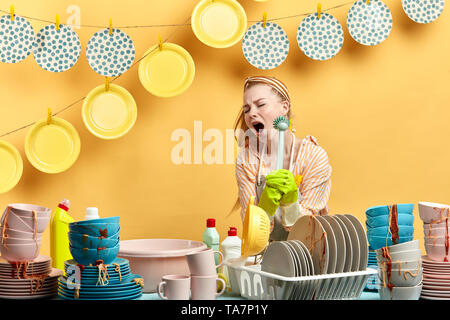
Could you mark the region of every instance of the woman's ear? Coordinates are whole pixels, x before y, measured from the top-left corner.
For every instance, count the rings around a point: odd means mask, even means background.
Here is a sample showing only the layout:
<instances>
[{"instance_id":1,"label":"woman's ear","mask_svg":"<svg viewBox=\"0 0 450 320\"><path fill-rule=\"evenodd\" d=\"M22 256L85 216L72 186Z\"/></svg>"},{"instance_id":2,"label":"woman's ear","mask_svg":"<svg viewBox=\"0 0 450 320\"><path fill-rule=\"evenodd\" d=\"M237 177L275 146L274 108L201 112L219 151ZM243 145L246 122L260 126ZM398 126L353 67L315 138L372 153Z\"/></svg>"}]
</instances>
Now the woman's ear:
<instances>
[{"instance_id":1,"label":"woman's ear","mask_svg":"<svg viewBox=\"0 0 450 320\"><path fill-rule=\"evenodd\" d=\"M289 112L290 108L290 105L288 101L284 100L285 101L281 101L282 107L282 112L283 116L287 116Z\"/></svg>"}]
</instances>

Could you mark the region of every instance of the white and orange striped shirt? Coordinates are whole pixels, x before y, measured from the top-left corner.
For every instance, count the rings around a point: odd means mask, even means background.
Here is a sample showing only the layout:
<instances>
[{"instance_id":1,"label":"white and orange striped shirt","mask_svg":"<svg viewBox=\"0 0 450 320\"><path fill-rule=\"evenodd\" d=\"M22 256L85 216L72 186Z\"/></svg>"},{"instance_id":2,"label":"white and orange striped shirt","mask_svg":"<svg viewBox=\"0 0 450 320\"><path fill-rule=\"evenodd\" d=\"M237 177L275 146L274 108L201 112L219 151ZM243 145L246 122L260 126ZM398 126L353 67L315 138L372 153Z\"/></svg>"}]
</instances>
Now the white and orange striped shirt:
<instances>
[{"instance_id":1,"label":"white and orange striped shirt","mask_svg":"<svg viewBox=\"0 0 450 320\"><path fill-rule=\"evenodd\" d=\"M294 164L293 175L302 175L303 179L299 187L299 191L302 197L299 203L302 213L311 214L327 214L328 210L327 203L329 199L331 188L331 175L332 169L329 163L326 151L318 145L317 140L312 136L307 136L301 142L299 150ZM251 196L256 196L256 187L255 185L258 173L259 159L259 155L251 151L247 148L243 148L237 155L236 164L236 177L239 190L239 198L241 206L241 217L243 220L247 206Z\"/></svg>"}]
</instances>

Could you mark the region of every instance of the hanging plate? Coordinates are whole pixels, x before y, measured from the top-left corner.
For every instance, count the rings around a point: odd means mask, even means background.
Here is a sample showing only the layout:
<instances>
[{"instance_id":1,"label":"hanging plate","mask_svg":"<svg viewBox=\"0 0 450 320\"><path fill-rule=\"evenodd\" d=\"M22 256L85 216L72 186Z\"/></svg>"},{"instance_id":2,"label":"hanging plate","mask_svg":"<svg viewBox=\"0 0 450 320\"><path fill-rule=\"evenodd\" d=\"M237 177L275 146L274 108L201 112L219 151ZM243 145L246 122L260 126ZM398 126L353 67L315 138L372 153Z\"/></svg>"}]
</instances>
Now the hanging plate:
<instances>
[{"instance_id":1,"label":"hanging plate","mask_svg":"<svg viewBox=\"0 0 450 320\"><path fill-rule=\"evenodd\" d=\"M84 123L89 131L94 135L103 139L115 139L124 135L129 132L135 123L137 116L137 107L134 99L128 91L122 87L111 83L108 92L103 84L90 91L83 103L82 110L82 116Z\"/></svg>"},{"instance_id":2,"label":"hanging plate","mask_svg":"<svg viewBox=\"0 0 450 320\"><path fill-rule=\"evenodd\" d=\"M132 40L127 34L118 29L113 29L112 35L109 34L109 29L105 28L95 33L89 40L86 50L86 56L89 64L93 70L101 75L109 77L115 77L124 73L131 67L135 57L135 48Z\"/></svg>"},{"instance_id":3,"label":"hanging plate","mask_svg":"<svg viewBox=\"0 0 450 320\"><path fill-rule=\"evenodd\" d=\"M321 13L320 19L318 18L318 14L314 13L309 15L303 19L297 30L297 41L300 48L303 53L310 58L316 60L327 60L332 58L339 52L342 47L344 39L344 33L341 25L337 19L328 13Z\"/></svg>"},{"instance_id":4,"label":"hanging plate","mask_svg":"<svg viewBox=\"0 0 450 320\"><path fill-rule=\"evenodd\" d=\"M154 95L161 97L172 97L181 94L190 86L193 81L195 73L195 67L194 62L191 56L185 49L178 45L171 43L162 43L162 50L159 49L159 45L154 46L144 54L144 58L141 61L139 67L139 77L142 84L148 91Z\"/></svg>"},{"instance_id":5,"label":"hanging plate","mask_svg":"<svg viewBox=\"0 0 450 320\"><path fill-rule=\"evenodd\" d=\"M0 193L5 193L12 189L19 181L21 177L23 170L23 162L20 154L16 148L11 144L5 141L0 140Z\"/></svg>"},{"instance_id":6,"label":"hanging plate","mask_svg":"<svg viewBox=\"0 0 450 320\"><path fill-rule=\"evenodd\" d=\"M438 18L442 13L444 8L445 0L402 0L402 6L404 11L410 19L418 23L422 23L424 24L432 22Z\"/></svg>"},{"instance_id":7,"label":"hanging plate","mask_svg":"<svg viewBox=\"0 0 450 320\"><path fill-rule=\"evenodd\" d=\"M35 40L35 34L32 26L27 20L14 14L14 20L11 22L11 14L1 16L0 21L0 61L7 63L16 63L23 60L31 53L33 44Z\"/></svg>"},{"instance_id":8,"label":"hanging plate","mask_svg":"<svg viewBox=\"0 0 450 320\"><path fill-rule=\"evenodd\" d=\"M33 53L35 60L39 66L48 71L55 72L63 72L73 67L73 65L79 60L81 49L81 44L78 36L71 27L61 24L59 30L56 29L56 25L53 24L43 27L36 36L36 40L33 49Z\"/></svg>"},{"instance_id":9,"label":"hanging plate","mask_svg":"<svg viewBox=\"0 0 450 320\"><path fill-rule=\"evenodd\" d=\"M80 138L75 128L70 123L63 119L55 117L52 117L50 124L47 124L47 119L38 121L28 132L25 141L25 149L26 155L31 164L37 169L46 173L60 173L70 168L77 159L80 151Z\"/></svg>"},{"instance_id":10,"label":"hanging plate","mask_svg":"<svg viewBox=\"0 0 450 320\"><path fill-rule=\"evenodd\" d=\"M365 0L357 0L350 9L347 16L347 26L350 34L354 40L361 44L371 46L376 45L384 41L389 35L392 28L392 16L390 10L385 3L379 0L370 0L368 5Z\"/></svg>"},{"instance_id":11,"label":"hanging plate","mask_svg":"<svg viewBox=\"0 0 450 320\"><path fill-rule=\"evenodd\" d=\"M263 27L263 22L258 22L250 27L246 33L242 42L242 47L244 55L248 62L258 69L269 70L277 67L283 63L289 52L289 41L286 33L280 26L274 23L267 22L265 27Z\"/></svg>"},{"instance_id":12,"label":"hanging plate","mask_svg":"<svg viewBox=\"0 0 450 320\"><path fill-rule=\"evenodd\" d=\"M224 48L232 46L241 40L247 27L247 19L245 11L241 5L235 0L201 0L194 9L191 18L191 24L193 32L200 41L209 46L216 48Z\"/></svg>"}]
</instances>

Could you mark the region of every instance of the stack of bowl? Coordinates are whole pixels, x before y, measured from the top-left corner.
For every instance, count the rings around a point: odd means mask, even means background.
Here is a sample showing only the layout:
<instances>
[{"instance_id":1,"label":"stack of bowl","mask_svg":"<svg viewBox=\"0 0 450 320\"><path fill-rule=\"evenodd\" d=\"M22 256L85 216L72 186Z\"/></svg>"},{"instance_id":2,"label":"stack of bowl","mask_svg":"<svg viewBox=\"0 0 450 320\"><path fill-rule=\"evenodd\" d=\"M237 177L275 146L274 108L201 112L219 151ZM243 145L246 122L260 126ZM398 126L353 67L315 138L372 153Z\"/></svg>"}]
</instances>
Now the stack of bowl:
<instances>
[{"instance_id":1,"label":"stack of bowl","mask_svg":"<svg viewBox=\"0 0 450 320\"><path fill-rule=\"evenodd\" d=\"M78 264L85 266L101 264L107 265L114 261L119 251L120 234L119 216L113 217L88 220L70 223L69 226L69 248L73 258L75 259Z\"/></svg>"},{"instance_id":2,"label":"stack of bowl","mask_svg":"<svg viewBox=\"0 0 450 320\"><path fill-rule=\"evenodd\" d=\"M449 205L427 202L419 202L418 206L419 210L419 215L423 222L425 246L426 251L429 259L439 262L447 262L450 260L449 253L449 229L450 207Z\"/></svg>"},{"instance_id":3,"label":"stack of bowl","mask_svg":"<svg viewBox=\"0 0 450 320\"><path fill-rule=\"evenodd\" d=\"M381 248L376 251L378 266L379 296L383 300L418 300L420 296L422 288L422 267L421 252L418 239L391 246Z\"/></svg>"},{"instance_id":4,"label":"stack of bowl","mask_svg":"<svg viewBox=\"0 0 450 320\"><path fill-rule=\"evenodd\" d=\"M414 204L399 204L390 206L377 206L366 209L366 224L368 241L370 245L369 250L376 250L386 246L390 246L413 240L414 227L413 225L414 219L413 212ZM393 239L393 235L391 231L391 226L393 227L398 226L398 239ZM392 214L394 207L396 205L397 215Z\"/></svg>"},{"instance_id":5,"label":"stack of bowl","mask_svg":"<svg viewBox=\"0 0 450 320\"><path fill-rule=\"evenodd\" d=\"M30 261L38 257L41 245L42 235L48 224L51 216L51 210L45 207L28 204L9 204L5 210L0 222L1 226L0 243L0 251L3 258L11 262L25 262Z\"/></svg>"}]
</instances>

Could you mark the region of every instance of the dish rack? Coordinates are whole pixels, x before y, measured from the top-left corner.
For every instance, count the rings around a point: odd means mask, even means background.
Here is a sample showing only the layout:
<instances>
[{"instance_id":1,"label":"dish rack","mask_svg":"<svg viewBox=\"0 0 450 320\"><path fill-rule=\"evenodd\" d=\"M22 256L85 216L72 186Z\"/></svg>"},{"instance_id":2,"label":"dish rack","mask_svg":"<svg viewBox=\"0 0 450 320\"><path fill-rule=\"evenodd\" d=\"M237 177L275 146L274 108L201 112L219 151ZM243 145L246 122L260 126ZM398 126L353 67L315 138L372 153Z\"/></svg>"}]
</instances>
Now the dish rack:
<instances>
[{"instance_id":1,"label":"dish rack","mask_svg":"<svg viewBox=\"0 0 450 320\"><path fill-rule=\"evenodd\" d=\"M260 264L248 266L244 266L232 263L225 263L227 266L232 293L253 300L354 300L359 298L366 284L368 277L377 273L376 269L368 268L362 271L328 274L310 276L294 277L286 277L262 271Z\"/></svg>"}]
</instances>

